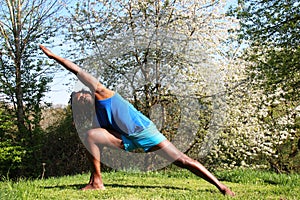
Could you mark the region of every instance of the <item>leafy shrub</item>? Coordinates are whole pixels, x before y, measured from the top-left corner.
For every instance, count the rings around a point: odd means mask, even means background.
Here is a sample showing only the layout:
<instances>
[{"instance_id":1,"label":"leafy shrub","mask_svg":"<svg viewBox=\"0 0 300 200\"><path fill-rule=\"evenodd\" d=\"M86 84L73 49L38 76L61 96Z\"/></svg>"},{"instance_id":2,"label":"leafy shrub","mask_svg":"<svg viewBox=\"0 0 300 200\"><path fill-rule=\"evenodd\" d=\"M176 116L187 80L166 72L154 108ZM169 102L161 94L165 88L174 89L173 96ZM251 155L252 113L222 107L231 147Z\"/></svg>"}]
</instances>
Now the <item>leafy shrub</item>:
<instances>
[{"instance_id":1,"label":"leafy shrub","mask_svg":"<svg viewBox=\"0 0 300 200\"><path fill-rule=\"evenodd\" d=\"M23 147L19 145L12 145L10 141L3 141L5 142L0 142L0 174L4 175L5 173L8 177L10 174L11 173L15 173L15 171L19 169L20 165L22 162L26 154L26 148ZM0 177L1 179L5 177Z\"/></svg>"}]
</instances>

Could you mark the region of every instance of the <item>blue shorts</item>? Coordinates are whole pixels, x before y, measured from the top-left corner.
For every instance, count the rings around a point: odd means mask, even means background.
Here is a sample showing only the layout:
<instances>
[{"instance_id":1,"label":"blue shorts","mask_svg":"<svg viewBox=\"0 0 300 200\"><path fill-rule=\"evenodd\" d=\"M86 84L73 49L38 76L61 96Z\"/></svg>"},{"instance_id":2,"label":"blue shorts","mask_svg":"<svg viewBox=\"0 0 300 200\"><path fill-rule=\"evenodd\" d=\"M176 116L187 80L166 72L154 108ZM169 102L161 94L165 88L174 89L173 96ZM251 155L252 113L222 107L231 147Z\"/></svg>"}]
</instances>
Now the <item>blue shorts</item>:
<instances>
[{"instance_id":1,"label":"blue shorts","mask_svg":"<svg viewBox=\"0 0 300 200\"><path fill-rule=\"evenodd\" d=\"M128 136L126 136L122 135L122 140L124 145L125 151L131 151L138 148L141 148L146 152L150 151L148 150L150 149L163 141L167 139L166 138L163 134L161 134L153 123L151 123L149 127L140 132L132 134L131 134Z\"/></svg>"}]
</instances>

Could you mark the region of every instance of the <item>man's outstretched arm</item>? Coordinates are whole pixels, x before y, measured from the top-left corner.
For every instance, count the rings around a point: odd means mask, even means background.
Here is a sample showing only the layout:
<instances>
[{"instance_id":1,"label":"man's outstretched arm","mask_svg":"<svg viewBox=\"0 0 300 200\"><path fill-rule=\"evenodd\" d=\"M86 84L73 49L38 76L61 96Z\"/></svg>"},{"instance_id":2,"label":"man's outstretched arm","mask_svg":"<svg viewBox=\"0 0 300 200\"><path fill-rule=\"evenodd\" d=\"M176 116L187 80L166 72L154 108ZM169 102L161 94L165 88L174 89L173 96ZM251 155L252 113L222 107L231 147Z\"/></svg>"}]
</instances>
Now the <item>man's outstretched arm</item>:
<instances>
[{"instance_id":1,"label":"man's outstretched arm","mask_svg":"<svg viewBox=\"0 0 300 200\"><path fill-rule=\"evenodd\" d=\"M81 82L82 82L93 91L97 91L103 89L104 86L101 85L97 79L90 74L81 69L80 67L72 62L53 53L48 49L42 45L39 45L40 49L51 59L53 59L56 61L68 70L76 75Z\"/></svg>"}]
</instances>

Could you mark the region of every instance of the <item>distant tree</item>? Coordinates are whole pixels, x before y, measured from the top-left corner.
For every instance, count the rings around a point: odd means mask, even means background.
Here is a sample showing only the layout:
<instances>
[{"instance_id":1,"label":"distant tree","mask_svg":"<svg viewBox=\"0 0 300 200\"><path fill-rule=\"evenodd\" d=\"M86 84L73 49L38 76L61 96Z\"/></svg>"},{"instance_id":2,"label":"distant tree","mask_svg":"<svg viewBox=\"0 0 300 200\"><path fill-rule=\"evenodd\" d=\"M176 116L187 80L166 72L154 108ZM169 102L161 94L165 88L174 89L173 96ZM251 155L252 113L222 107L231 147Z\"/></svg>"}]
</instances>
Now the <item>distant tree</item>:
<instances>
[{"instance_id":1,"label":"distant tree","mask_svg":"<svg viewBox=\"0 0 300 200\"><path fill-rule=\"evenodd\" d=\"M40 125L42 109L45 104L43 98L48 90L48 83L52 81L51 74L42 66L46 63L39 58L39 52L37 48L40 43L46 44L55 34L58 28L55 19L61 7L60 1L56 0L0 0L0 99L0 119L1 123L0 134L1 156L0 160L1 166L1 174L7 173L11 171L13 176L33 174L39 169L35 164L39 162L38 152L38 148L41 132Z\"/></svg>"},{"instance_id":2,"label":"distant tree","mask_svg":"<svg viewBox=\"0 0 300 200\"><path fill-rule=\"evenodd\" d=\"M53 1L37 0L30 1L14 0L1 0L0 29L0 42L1 46L0 65L0 78L1 84L0 89L1 97L1 101L10 105L10 109L14 112L16 119L16 124L20 133L24 134L32 131L38 126L41 119L41 107L45 93L48 89L47 85L51 80L51 78L45 69L41 67L43 62L38 59L39 52L36 47L40 43L46 43L54 34L57 29L54 18L61 7L58 0Z\"/></svg>"}]
</instances>

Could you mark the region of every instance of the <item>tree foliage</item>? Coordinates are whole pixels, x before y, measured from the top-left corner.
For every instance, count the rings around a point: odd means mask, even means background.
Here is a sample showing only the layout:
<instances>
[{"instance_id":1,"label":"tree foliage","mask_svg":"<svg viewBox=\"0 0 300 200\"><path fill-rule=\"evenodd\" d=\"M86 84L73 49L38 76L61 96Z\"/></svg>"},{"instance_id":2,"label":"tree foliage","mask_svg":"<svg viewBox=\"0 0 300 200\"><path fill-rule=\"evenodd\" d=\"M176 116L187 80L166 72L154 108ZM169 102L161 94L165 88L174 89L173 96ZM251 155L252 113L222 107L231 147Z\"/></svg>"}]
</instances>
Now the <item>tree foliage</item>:
<instances>
[{"instance_id":1,"label":"tree foliage","mask_svg":"<svg viewBox=\"0 0 300 200\"><path fill-rule=\"evenodd\" d=\"M240 65L238 74L247 77L242 85L238 90L231 92L229 97L233 107L228 130L232 136L237 138L239 142L232 140L220 146L221 150L226 150L229 145L235 150L227 152L227 156L222 157L225 163L224 157L231 157L234 162L230 162L232 166L237 165L251 166L251 162L256 166L263 166L271 168L278 172L287 171L299 171L299 149L300 145L299 134L299 80L300 76L299 55L299 20L299 2L295 1L255 1L249 0L247 1L240 1L237 7L232 10L231 14L237 17L240 21L239 42L243 42L243 52L237 59Z\"/></svg>"},{"instance_id":2,"label":"tree foliage","mask_svg":"<svg viewBox=\"0 0 300 200\"><path fill-rule=\"evenodd\" d=\"M49 89L47 85L52 79L49 72L41 66L46 63L39 59L38 43L47 43L57 30L54 18L61 7L58 0L51 1L39 0L1 0L0 3L0 93L1 119L1 143L3 150L7 149L7 154L2 155L9 155L9 152L17 152L10 155L17 155L16 158L23 158L23 167L22 171L26 173L25 166L32 161L33 157L38 158L36 148L40 141L40 134L41 132L40 125L42 109L45 104L43 98ZM13 156L5 159L11 158L11 162L16 162ZM9 167L9 165L4 164L3 166ZM15 164L14 169L19 167ZM29 174L34 171L28 171Z\"/></svg>"},{"instance_id":3,"label":"tree foliage","mask_svg":"<svg viewBox=\"0 0 300 200\"><path fill-rule=\"evenodd\" d=\"M240 39L247 42L252 51L248 53L247 60L255 62L251 69L253 77L257 79L264 80L262 83L266 90L274 91L276 88L281 87L290 94L290 98L294 100L299 100L297 93L299 93L300 84L299 79L300 67L299 63L300 41L299 33L300 29L300 19L299 2L295 0L289 1L281 1L277 0L267 1L254 1L249 0L245 1L239 1L239 6L234 11L235 16L240 20Z\"/></svg>"},{"instance_id":4,"label":"tree foliage","mask_svg":"<svg viewBox=\"0 0 300 200\"><path fill-rule=\"evenodd\" d=\"M39 43L45 43L53 34L55 30L53 21L49 18L54 16L59 8L57 1L8 1L1 0L0 30L1 36L1 91L2 101L11 105L11 109L15 112L16 121L19 131L24 133L32 131L39 123L41 113L40 106L43 100L44 93L48 90L47 85L51 79L47 74L45 69L41 67L42 62L37 59L38 53L37 49Z\"/></svg>"}]
</instances>

